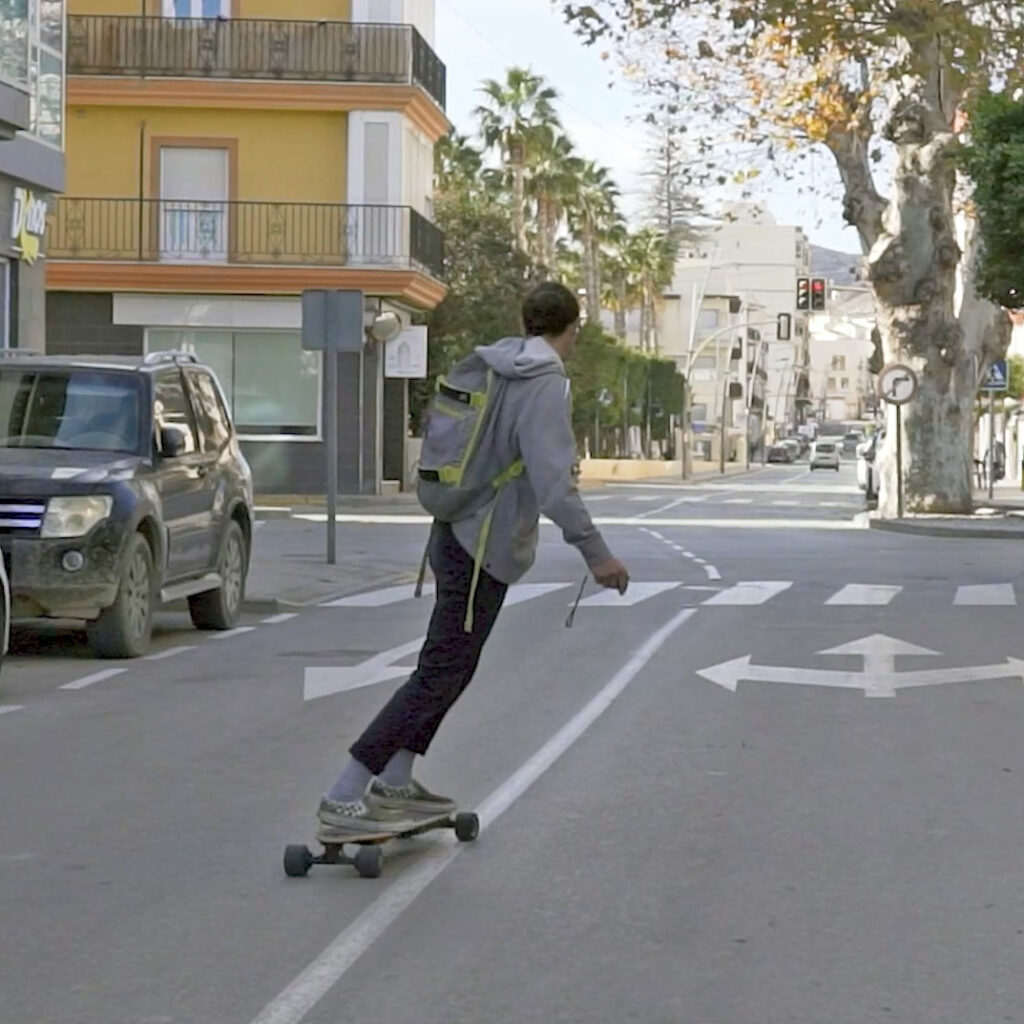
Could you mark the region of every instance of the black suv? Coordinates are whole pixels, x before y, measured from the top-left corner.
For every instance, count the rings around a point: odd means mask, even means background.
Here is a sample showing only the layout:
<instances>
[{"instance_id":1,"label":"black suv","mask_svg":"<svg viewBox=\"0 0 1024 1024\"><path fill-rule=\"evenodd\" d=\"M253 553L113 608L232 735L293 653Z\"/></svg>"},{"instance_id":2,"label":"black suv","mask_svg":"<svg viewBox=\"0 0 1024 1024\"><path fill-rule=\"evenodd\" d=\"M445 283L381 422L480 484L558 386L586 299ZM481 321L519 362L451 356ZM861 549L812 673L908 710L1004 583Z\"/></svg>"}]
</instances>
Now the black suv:
<instances>
[{"instance_id":1,"label":"black suv","mask_svg":"<svg viewBox=\"0 0 1024 1024\"><path fill-rule=\"evenodd\" d=\"M183 352L155 353L142 359L43 356L14 350L0 357L0 543L11 586L14 618L65 618L86 620L90 645L100 657L139 657L148 649L155 605L187 598L193 622L200 629L229 629L235 624L243 602L253 528L252 473L240 449L216 375Z\"/></svg>"}]
</instances>

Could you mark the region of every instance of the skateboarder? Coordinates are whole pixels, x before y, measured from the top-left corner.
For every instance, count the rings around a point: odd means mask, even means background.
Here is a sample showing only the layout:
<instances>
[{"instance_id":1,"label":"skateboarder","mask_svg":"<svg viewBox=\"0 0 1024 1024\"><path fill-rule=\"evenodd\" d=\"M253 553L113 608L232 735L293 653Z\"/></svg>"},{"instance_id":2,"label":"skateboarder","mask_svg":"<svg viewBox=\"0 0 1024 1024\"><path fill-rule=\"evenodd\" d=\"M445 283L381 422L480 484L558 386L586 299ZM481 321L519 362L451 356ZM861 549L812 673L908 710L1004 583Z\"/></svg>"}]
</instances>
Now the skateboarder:
<instances>
[{"instance_id":1,"label":"skateboarder","mask_svg":"<svg viewBox=\"0 0 1024 1024\"><path fill-rule=\"evenodd\" d=\"M459 504L448 499L470 493L484 496L462 514L435 518L427 551L436 582L436 603L416 670L350 748L351 758L318 807L319 834L400 832L416 817L455 812L455 801L432 793L412 777L415 756L424 755L445 715L470 682L509 586L526 573L535 559L540 513L561 527L565 540L578 548L597 583L624 593L630 580L625 566L612 556L578 494L572 472L576 455L570 420L569 387L563 361L573 354L581 316L576 298L564 286L549 282L535 287L523 302L522 313L526 337L512 337L479 348L453 371L450 381L472 380L475 367L482 387L463 391L442 380L433 412L444 420L444 402L455 402L450 422L427 430L421 466L420 498L429 510ZM443 448L452 434L466 435L465 422L475 408L478 419L471 438L445 464ZM471 464L479 482L471 493L466 469Z\"/></svg>"}]
</instances>

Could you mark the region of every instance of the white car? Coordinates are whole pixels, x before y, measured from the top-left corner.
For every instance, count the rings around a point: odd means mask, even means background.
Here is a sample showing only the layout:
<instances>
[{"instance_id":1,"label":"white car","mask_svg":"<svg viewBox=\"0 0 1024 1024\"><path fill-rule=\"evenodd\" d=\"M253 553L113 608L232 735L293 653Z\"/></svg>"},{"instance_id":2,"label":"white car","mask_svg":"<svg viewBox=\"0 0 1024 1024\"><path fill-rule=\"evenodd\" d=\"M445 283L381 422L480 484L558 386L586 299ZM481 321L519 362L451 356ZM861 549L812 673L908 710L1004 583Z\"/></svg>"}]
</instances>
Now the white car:
<instances>
[{"instance_id":1,"label":"white car","mask_svg":"<svg viewBox=\"0 0 1024 1024\"><path fill-rule=\"evenodd\" d=\"M812 471L818 468L832 468L839 472L840 466L840 460L839 443L832 440L824 440L813 443L810 465Z\"/></svg>"}]
</instances>

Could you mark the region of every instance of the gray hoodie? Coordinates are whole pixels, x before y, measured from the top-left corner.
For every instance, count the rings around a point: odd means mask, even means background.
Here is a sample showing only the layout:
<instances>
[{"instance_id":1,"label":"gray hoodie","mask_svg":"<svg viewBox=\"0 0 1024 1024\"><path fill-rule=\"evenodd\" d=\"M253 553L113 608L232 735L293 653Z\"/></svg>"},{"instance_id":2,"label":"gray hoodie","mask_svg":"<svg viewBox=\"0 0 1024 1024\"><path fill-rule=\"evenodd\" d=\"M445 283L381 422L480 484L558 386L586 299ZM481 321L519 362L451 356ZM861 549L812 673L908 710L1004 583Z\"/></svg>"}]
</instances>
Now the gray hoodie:
<instances>
[{"instance_id":1,"label":"gray hoodie","mask_svg":"<svg viewBox=\"0 0 1024 1024\"><path fill-rule=\"evenodd\" d=\"M514 583L532 567L536 553L539 515L545 515L561 528L566 542L577 547L590 568L613 556L594 525L571 476L576 453L570 418L569 384L561 358L541 336L526 338L509 337L489 346L480 346L475 351L506 383L499 403L479 443L479 452L488 454L483 476L495 476L520 457L526 471L499 491L482 568L501 582ZM466 551L475 554L488 507L452 524L455 536Z\"/></svg>"}]
</instances>

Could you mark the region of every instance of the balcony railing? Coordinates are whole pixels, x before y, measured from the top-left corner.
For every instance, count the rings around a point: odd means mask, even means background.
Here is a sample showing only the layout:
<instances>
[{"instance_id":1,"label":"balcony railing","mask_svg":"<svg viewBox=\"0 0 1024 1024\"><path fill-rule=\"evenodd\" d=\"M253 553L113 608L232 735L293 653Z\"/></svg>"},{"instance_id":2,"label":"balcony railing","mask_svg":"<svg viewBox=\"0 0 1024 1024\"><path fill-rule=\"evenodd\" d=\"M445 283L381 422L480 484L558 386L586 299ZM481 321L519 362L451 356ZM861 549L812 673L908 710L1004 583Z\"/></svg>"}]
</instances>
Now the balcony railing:
<instances>
[{"instance_id":1,"label":"balcony railing","mask_svg":"<svg viewBox=\"0 0 1024 1024\"><path fill-rule=\"evenodd\" d=\"M439 279L443 273L443 235L439 229L411 207L268 202L82 198L59 197L49 217L47 253L52 260L147 262L166 264L349 267L419 269Z\"/></svg>"},{"instance_id":2,"label":"balcony railing","mask_svg":"<svg viewBox=\"0 0 1024 1024\"><path fill-rule=\"evenodd\" d=\"M330 21L306 21L235 19L230 18L196 19L143 16L68 15L67 71L70 75L160 77L190 77L420 85L443 109L446 101L446 68L414 26Z\"/></svg>"}]
</instances>

